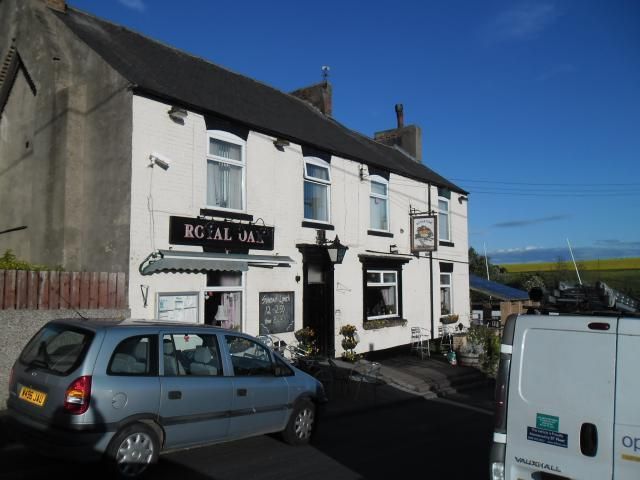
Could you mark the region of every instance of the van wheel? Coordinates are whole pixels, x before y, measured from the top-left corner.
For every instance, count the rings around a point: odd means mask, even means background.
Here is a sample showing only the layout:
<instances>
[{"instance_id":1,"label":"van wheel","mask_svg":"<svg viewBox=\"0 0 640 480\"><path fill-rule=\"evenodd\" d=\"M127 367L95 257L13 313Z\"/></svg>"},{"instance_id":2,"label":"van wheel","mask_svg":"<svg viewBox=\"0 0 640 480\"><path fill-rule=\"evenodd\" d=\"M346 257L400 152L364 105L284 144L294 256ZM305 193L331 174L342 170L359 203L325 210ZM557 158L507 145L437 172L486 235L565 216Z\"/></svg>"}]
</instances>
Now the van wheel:
<instances>
[{"instance_id":1,"label":"van wheel","mask_svg":"<svg viewBox=\"0 0 640 480\"><path fill-rule=\"evenodd\" d=\"M296 404L285 429L282 433L282 437L286 443L293 445L303 445L309 443L315 426L315 414L316 408L312 401L308 399L303 399L295 403Z\"/></svg>"},{"instance_id":2,"label":"van wheel","mask_svg":"<svg viewBox=\"0 0 640 480\"><path fill-rule=\"evenodd\" d=\"M106 459L116 474L121 478L136 478L146 471L149 466L157 462L159 451L159 441L155 432L149 427L141 423L134 423L124 428L117 433L111 441L106 452Z\"/></svg>"}]
</instances>

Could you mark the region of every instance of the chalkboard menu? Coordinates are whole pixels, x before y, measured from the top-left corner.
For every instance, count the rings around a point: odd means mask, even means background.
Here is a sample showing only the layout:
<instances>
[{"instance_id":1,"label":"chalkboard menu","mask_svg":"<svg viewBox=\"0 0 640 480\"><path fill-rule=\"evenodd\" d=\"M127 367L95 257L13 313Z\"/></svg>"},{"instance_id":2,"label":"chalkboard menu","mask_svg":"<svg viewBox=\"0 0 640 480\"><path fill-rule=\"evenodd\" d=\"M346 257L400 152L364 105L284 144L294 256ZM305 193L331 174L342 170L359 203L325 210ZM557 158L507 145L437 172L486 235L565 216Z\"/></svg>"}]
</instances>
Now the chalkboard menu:
<instances>
[{"instance_id":1,"label":"chalkboard menu","mask_svg":"<svg viewBox=\"0 0 640 480\"><path fill-rule=\"evenodd\" d=\"M259 293L259 330L261 335L274 334L294 331L294 291L288 292L263 292Z\"/></svg>"}]
</instances>

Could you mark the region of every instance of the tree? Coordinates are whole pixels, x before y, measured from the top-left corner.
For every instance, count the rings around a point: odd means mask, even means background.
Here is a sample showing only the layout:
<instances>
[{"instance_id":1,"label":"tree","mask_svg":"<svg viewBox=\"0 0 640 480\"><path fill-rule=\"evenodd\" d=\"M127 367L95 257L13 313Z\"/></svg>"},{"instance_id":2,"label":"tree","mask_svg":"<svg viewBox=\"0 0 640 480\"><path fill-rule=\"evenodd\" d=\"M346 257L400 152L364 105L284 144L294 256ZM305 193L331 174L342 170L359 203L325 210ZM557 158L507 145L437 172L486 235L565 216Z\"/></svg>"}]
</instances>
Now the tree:
<instances>
[{"instance_id":1,"label":"tree","mask_svg":"<svg viewBox=\"0 0 640 480\"><path fill-rule=\"evenodd\" d=\"M469 247L469 272L480 277L485 278L487 277L487 264L488 266L490 280L499 282L504 280L506 270L497 265L492 264L489 259L483 255L478 254L473 247Z\"/></svg>"}]
</instances>

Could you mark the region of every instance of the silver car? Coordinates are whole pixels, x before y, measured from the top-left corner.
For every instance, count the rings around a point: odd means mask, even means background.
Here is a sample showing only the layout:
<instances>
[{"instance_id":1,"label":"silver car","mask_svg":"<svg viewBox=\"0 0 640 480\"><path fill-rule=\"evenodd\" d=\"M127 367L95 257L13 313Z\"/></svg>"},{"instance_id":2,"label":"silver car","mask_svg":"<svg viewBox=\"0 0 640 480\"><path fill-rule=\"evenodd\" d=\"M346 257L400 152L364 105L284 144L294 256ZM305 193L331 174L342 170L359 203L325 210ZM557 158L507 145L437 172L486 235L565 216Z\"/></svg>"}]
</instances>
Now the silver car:
<instances>
[{"instance_id":1,"label":"silver car","mask_svg":"<svg viewBox=\"0 0 640 480\"><path fill-rule=\"evenodd\" d=\"M91 458L105 458L119 476L135 477L156 461L161 452L228 441L279 431L286 442L296 445L309 442L315 426L317 407L326 400L322 384L311 376L297 369L256 339L243 333L197 324L174 324L131 320L119 321L69 319L49 322L29 342L14 365L10 377L8 406L10 417L27 444L48 454L80 460Z\"/></svg>"}]
</instances>

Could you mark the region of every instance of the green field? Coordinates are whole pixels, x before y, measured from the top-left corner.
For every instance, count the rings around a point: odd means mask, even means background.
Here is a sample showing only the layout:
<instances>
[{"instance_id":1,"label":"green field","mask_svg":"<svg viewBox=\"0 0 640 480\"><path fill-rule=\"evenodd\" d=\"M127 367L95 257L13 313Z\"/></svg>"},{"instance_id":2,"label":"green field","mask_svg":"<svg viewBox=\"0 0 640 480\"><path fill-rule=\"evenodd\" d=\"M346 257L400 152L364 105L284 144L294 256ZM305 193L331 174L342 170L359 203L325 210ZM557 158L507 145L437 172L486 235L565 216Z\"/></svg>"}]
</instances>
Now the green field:
<instances>
[{"instance_id":1,"label":"green field","mask_svg":"<svg viewBox=\"0 0 640 480\"><path fill-rule=\"evenodd\" d=\"M600 281L619 291L640 299L640 258L625 258L623 259L610 259L583 261L577 262L580 277L583 283L593 285ZM544 263L518 264L505 264L499 266L506 269L509 282L534 274L540 276L544 281L547 287L556 286L560 281L577 284L578 280L576 272L572 262L548 262Z\"/></svg>"},{"instance_id":2,"label":"green field","mask_svg":"<svg viewBox=\"0 0 640 480\"><path fill-rule=\"evenodd\" d=\"M620 258L618 259L608 259L581 261L577 262L579 271L602 271L635 270L640 270L640 258ZM543 263L507 264L499 265L510 273L541 272L551 272L559 270L559 262L546 262ZM564 269L573 269L573 264L570 262L564 262Z\"/></svg>"}]
</instances>

